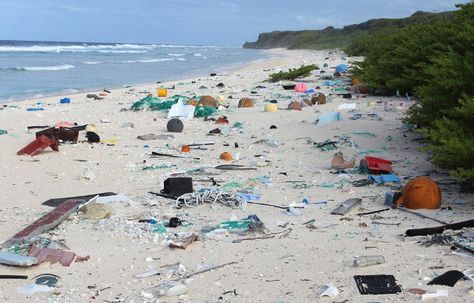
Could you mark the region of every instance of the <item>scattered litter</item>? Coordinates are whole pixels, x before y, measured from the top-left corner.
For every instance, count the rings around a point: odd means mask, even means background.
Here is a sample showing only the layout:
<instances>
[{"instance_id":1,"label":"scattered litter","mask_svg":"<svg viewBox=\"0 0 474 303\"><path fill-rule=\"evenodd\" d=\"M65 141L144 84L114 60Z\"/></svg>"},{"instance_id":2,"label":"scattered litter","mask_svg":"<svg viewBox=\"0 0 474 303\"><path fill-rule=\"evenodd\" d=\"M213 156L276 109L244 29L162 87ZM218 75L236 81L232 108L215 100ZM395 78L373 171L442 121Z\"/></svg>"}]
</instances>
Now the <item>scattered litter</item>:
<instances>
[{"instance_id":1,"label":"scattered litter","mask_svg":"<svg viewBox=\"0 0 474 303\"><path fill-rule=\"evenodd\" d=\"M458 281L465 278L465 274L462 272L455 270L450 270L438 276L428 283L428 285L441 285L453 287Z\"/></svg>"},{"instance_id":2,"label":"scattered litter","mask_svg":"<svg viewBox=\"0 0 474 303\"><path fill-rule=\"evenodd\" d=\"M36 264L39 262L37 258L33 257L16 254L1 252L0 253L0 264L15 266L28 267Z\"/></svg>"},{"instance_id":3,"label":"scattered litter","mask_svg":"<svg viewBox=\"0 0 474 303\"><path fill-rule=\"evenodd\" d=\"M377 183L378 184L383 184L392 182L395 183L400 183L401 181L401 179L397 176L393 174L382 174L378 175L369 175L369 180L371 180Z\"/></svg>"},{"instance_id":4,"label":"scattered litter","mask_svg":"<svg viewBox=\"0 0 474 303\"><path fill-rule=\"evenodd\" d=\"M327 284L324 291L321 293L319 297L323 297L325 296L330 297L334 297L338 295L339 293L339 291L335 285L331 282L332 283Z\"/></svg>"},{"instance_id":5,"label":"scattered litter","mask_svg":"<svg viewBox=\"0 0 474 303\"><path fill-rule=\"evenodd\" d=\"M34 277L33 279L35 284L40 285L45 285L51 287L56 287L60 278L59 276L52 274L41 274L39 275Z\"/></svg>"},{"instance_id":6,"label":"scattered litter","mask_svg":"<svg viewBox=\"0 0 474 303\"><path fill-rule=\"evenodd\" d=\"M189 236L178 239L170 243L169 246L171 248L177 248L185 250L187 246L188 246L192 243L198 239L198 236L194 233Z\"/></svg>"},{"instance_id":7,"label":"scattered litter","mask_svg":"<svg viewBox=\"0 0 474 303\"><path fill-rule=\"evenodd\" d=\"M202 189L196 192L184 194L177 198L176 203L176 207L180 208L181 206L192 207L198 206L206 203L211 204L219 203L228 206L232 208L245 208L246 200L242 196L237 193L225 192L217 190L211 189Z\"/></svg>"},{"instance_id":8,"label":"scattered litter","mask_svg":"<svg viewBox=\"0 0 474 303\"><path fill-rule=\"evenodd\" d=\"M332 113L331 113L319 116L320 117L316 120L316 124L321 125L327 124L332 122L339 121L343 120L342 114L339 112L334 112Z\"/></svg>"},{"instance_id":9,"label":"scattered litter","mask_svg":"<svg viewBox=\"0 0 474 303\"><path fill-rule=\"evenodd\" d=\"M385 259L383 256L379 255L371 255L369 256L356 256L354 259L353 266L356 267L365 267L382 264L385 263Z\"/></svg>"},{"instance_id":10,"label":"scattered litter","mask_svg":"<svg viewBox=\"0 0 474 303\"><path fill-rule=\"evenodd\" d=\"M363 199L357 198L352 198L345 201L341 204L335 209L331 212L331 214L338 215L344 215L348 213L351 209L360 204L361 204L362 200Z\"/></svg>"},{"instance_id":11,"label":"scattered litter","mask_svg":"<svg viewBox=\"0 0 474 303\"><path fill-rule=\"evenodd\" d=\"M338 111L341 110L355 110L356 108L356 103L343 103L339 104L339 105L336 110Z\"/></svg>"},{"instance_id":12,"label":"scattered litter","mask_svg":"<svg viewBox=\"0 0 474 303\"><path fill-rule=\"evenodd\" d=\"M76 256L75 253L57 249L45 248L41 248L31 247L29 255L38 259L39 262L50 262L54 264L58 262L64 266L69 266L73 261L78 262L82 262L88 260L90 256L82 257Z\"/></svg>"},{"instance_id":13,"label":"scattered litter","mask_svg":"<svg viewBox=\"0 0 474 303\"><path fill-rule=\"evenodd\" d=\"M434 293L426 293L421 295L421 298L422 300L431 299L443 297L448 297L449 293L449 291L447 290L438 290Z\"/></svg>"},{"instance_id":14,"label":"scattered litter","mask_svg":"<svg viewBox=\"0 0 474 303\"><path fill-rule=\"evenodd\" d=\"M360 293L363 295L367 295L392 294L399 293L402 291L399 285L397 285L396 281L393 275L355 275L354 278Z\"/></svg>"},{"instance_id":15,"label":"scattered litter","mask_svg":"<svg viewBox=\"0 0 474 303\"><path fill-rule=\"evenodd\" d=\"M28 284L18 288L17 291L20 294L26 296L30 296L36 293L45 292L51 292L55 290L55 288L54 287L50 287L46 285L30 284Z\"/></svg>"}]
</instances>

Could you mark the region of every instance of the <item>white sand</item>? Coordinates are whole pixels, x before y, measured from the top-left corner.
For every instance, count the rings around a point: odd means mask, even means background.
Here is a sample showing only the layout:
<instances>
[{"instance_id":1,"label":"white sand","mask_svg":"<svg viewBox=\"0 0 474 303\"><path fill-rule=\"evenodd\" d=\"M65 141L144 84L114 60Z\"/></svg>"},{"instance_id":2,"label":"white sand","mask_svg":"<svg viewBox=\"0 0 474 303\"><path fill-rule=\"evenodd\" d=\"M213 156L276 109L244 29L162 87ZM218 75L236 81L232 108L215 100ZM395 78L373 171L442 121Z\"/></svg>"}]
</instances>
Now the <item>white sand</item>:
<instances>
[{"instance_id":1,"label":"white sand","mask_svg":"<svg viewBox=\"0 0 474 303\"><path fill-rule=\"evenodd\" d=\"M103 101L88 100L85 93L70 96L72 104L59 104L59 97L10 103L0 113L0 129L7 129L9 134L0 136L1 174L0 242L4 241L52 208L40 205L47 199L110 191L125 194L133 201L129 204L113 203L114 213L111 219L101 221L85 220L75 215L50 232L53 240L64 239L70 250L81 256L90 255L90 260L64 267L59 264L45 264L25 269L1 266L0 274L25 274L31 278L41 273L52 273L62 277L56 293L36 294L24 299L16 290L32 280L0 280L0 302L152 302L159 299L147 299L146 290L167 280L164 275L137 280L132 276L151 268L179 262L190 272L196 271L200 263L209 262L215 265L236 261L240 263L195 276L188 286L185 296L158 298L164 302L418 302L421 298L405 291L410 288L421 288L431 292L449 288L449 299L439 299L432 302L472 302L474 298L463 281L453 286L427 286L427 280L450 269L463 270L474 266L474 259L451 254L448 246L423 247L412 239L402 237L406 229L439 225L434 222L395 210L360 218L356 213L382 209L387 186L377 186L328 188L321 185L341 181L343 177L330 173L330 164L334 151L321 151L307 142L307 136L316 142L355 132L373 132L377 137L351 136L359 148L341 148L345 156L366 150L377 150L382 153L372 155L398 161L393 166L400 178L429 174L437 181L451 180L445 172L434 170L425 153L418 150L417 133L402 131L402 111L383 111L383 101L396 99L375 97L344 99L335 96L328 104L303 108L302 112L281 110L275 113L263 112L264 99L278 99L279 108L285 108L291 100L302 100L295 93L284 91L279 84L263 83L273 71L313 63L333 67L343 62L339 53L273 50L278 57L221 72L217 77L204 77L162 84L166 86L177 85L169 94L231 96L229 109L218 113L228 117L231 127L236 121L244 124L242 129L224 127L226 135L207 136L208 131L219 126L197 118L185 122L184 133L174 134L175 140L142 141L135 138L146 133L166 134L166 114L152 111L122 111L144 96L140 91L149 90L155 93L158 85L113 90ZM218 157L225 150L241 157L233 164L258 165L257 171L229 171L208 170L215 177L249 184L248 179L263 176L271 177L271 185L254 182L254 192L262 195L262 202L284 206L307 197L312 202L326 200L328 205L302 209L302 216L292 217L277 208L252 205L243 210L220 205L175 209L171 200L146 194L151 190L160 191L168 173L204 166L226 164ZM193 224L168 231L170 237L174 231L199 233L204 226L215 226L232 217L243 218L255 213L272 232L280 231L279 222L287 222L292 231L287 237L231 243L233 239L247 238L255 235L231 235L195 242L185 250L172 250L162 243L164 235L151 231L153 226L137 222L139 218L155 217L161 221L176 216ZM97 124L102 139L118 139L117 145L79 143L61 145L58 153L49 149L34 157L16 155L17 151L34 139L34 131L27 133L28 125L53 125L59 121ZM424 214L449 222L472 219L472 195L460 194L456 186L443 184L443 207L452 206L452 211L419 211ZM395 295L359 295L353 276L359 274L393 274L404 291ZM382 119L347 120L351 113L342 112L346 120L318 126L313 122L321 114L332 112L342 103L356 102L358 113L377 113ZM176 154L185 143L215 141L206 151L193 150L189 155L200 159L149 158L152 150ZM384 255L386 264L359 269L350 266L355 255ZM343 219L329 213L346 199L360 196L364 201ZM324 286L332 281L341 292L335 298L318 298ZM238 99L250 96L256 100L256 107L249 109L237 109ZM175 164L173 168L150 171L140 170L145 160L147 165ZM46 104L43 112L27 112L26 108L39 101ZM277 147L253 143L261 139L277 140L282 144ZM304 80L313 88L322 82L315 75ZM80 178L85 169L93 172L94 180ZM274 98L271 93L292 94L292 99ZM301 224L312 219L317 229L311 230ZM259 83L265 87L252 96L249 91ZM372 224L374 220L387 223L402 223L398 226ZM351 180L365 179L366 175L350 174ZM211 185L195 181L195 189ZM134 123L134 128L122 128L126 122ZM192 175L196 181L210 175ZM454 204L455 199L467 201L465 205ZM219 82L226 84L224 88L214 87ZM322 92L329 94L331 89L323 87ZM80 132L80 140L85 140L85 132ZM111 286L97 295L96 290ZM270 130L270 125L276 125L278 129ZM202 84L209 89L198 89ZM100 123L103 118L111 123ZM225 292L235 290L237 295ZM358 154L357 161L364 155Z\"/></svg>"}]
</instances>

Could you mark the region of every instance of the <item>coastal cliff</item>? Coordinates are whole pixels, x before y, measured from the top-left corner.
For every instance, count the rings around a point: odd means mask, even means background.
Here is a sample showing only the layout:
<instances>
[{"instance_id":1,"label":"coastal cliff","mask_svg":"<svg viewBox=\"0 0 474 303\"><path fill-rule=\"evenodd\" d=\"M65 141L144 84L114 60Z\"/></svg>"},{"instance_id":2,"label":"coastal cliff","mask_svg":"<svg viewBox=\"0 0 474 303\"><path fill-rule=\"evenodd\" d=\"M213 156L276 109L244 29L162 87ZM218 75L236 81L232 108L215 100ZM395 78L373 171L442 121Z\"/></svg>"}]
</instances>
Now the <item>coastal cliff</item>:
<instances>
[{"instance_id":1,"label":"coastal cliff","mask_svg":"<svg viewBox=\"0 0 474 303\"><path fill-rule=\"evenodd\" d=\"M257 42L246 42L243 46L244 48L259 49L284 48L291 49L316 49L343 48L349 45L356 39L363 36L386 32L388 33L401 28L414 24L427 23L433 23L453 17L453 12L432 13L419 11L409 17L397 19L372 19L359 24L348 25L341 28L328 27L321 30L281 31L276 31L259 34Z\"/></svg>"}]
</instances>

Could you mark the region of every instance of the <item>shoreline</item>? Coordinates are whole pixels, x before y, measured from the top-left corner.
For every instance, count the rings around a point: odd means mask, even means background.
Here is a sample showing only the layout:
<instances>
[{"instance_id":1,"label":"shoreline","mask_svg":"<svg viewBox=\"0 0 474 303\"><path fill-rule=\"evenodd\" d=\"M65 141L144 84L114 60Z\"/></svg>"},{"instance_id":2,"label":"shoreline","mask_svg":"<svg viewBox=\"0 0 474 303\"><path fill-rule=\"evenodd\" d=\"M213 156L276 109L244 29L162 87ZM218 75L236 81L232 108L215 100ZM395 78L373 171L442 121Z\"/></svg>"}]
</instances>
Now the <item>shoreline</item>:
<instances>
[{"instance_id":1,"label":"shoreline","mask_svg":"<svg viewBox=\"0 0 474 303\"><path fill-rule=\"evenodd\" d=\"M158 84L153 82L149 82L133 84L124 84L102 88L84 88L72 93L64 92L66 93L58 92L53 92L36 97L37 96L25 97L21 97L10 99L0 100L0 108L2 104L9 104L17 102L21 103L29 101L34 102L40 102L46 99L70 97L69 98L75 97L79 95L99 92L104 89L111 90L118 90L130 87L137 88L144 87L148 87L152 85L157 85L180 81L185 81L190 79L209 76L204 74L204 69L200 70L197 70L193 72L188 72L180 76L175 76L178 78L166 80ZM274 49L272 50L262 50L262 52L267 54L269 57L252 60L247 62L239 63L221 67L216 69L215 72L235 72L245 68L253 66L256 63L270 61L279 57L284 57L283 49Z\"/></svg>"}]
</instances>

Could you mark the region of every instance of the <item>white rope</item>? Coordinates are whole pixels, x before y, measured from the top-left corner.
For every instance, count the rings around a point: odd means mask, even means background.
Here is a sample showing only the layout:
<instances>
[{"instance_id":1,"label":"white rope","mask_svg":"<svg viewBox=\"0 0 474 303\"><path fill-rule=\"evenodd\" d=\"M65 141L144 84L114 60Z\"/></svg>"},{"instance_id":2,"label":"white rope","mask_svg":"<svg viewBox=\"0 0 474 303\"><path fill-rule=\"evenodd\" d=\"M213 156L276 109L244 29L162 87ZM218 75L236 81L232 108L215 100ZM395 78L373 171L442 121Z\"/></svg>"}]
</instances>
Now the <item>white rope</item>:
<instances>
[{"instance_id":1,"label":"white rope","mask_svg":"<svg viewBox=\"0 0 474 303\"><path fill-rule=\"evenodd\" d=\"M237 193L220 191L215 189L202 189L196 192L184 194L176 199L176 207L180 208L183 204L187 207L193 207L201 205L206 203L211 204L219 203L228 206L232 208L244 208L247 202L244 197L243 197Z\"/></svg>"}]
</instances>

